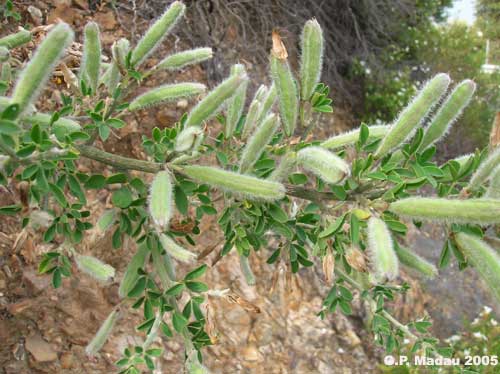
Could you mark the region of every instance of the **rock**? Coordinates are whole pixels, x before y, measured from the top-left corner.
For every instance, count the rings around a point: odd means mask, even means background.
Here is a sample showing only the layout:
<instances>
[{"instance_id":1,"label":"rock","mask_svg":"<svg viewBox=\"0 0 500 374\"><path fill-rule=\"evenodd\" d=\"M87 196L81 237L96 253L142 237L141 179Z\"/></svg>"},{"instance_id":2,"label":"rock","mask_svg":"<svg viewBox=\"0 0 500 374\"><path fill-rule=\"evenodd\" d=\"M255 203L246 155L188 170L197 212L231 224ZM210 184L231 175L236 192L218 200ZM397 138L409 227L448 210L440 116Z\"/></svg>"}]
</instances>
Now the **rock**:
<instances>
[{"instance_id":1,"label":"rock","mask_svg":"<svg viewBox=\"0 0 500 374\"><path fill-rule=\"evenodd\" d=\"M43 22L43 15L41 10L31 5L27 8L28 13L29 13L34 24L37 26L41 25Z\"/></svg>"},{"instance_id":2,"label":"rock","mask_svg":"<svg viewBox=\"0 0 500 374\"><path fill-rule=\"evenodd\" d=\"M43 340L40 335L34 335L26 339L26 345L25 343L26 348L37 362L48 362L57 360L57 355L55 351L51 348L50 344Z\"/></svg>"}]
</instances>

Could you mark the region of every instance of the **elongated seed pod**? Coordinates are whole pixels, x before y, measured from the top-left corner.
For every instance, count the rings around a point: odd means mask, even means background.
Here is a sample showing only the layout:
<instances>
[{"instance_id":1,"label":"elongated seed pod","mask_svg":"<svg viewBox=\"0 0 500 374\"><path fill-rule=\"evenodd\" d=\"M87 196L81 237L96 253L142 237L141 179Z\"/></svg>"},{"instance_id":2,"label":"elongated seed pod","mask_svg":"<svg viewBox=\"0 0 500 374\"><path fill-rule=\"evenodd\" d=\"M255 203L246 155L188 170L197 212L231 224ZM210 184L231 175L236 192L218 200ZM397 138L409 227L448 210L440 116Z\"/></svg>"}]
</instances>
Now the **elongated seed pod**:
<instances>
[{"instance_id":1,"label":"elongated seed pod","mask_svg":"<svg viewBox=\"0 0 500 374\"><path fill-rule=\"evenodd\" d=\"M350 174L350 169L347 163L333 153L319 146L311 146L300 150L297 154L297 159L299 164L319 177L327 183L336 184Z\"/></svg>"},{"instance_id":2,"label":"elongated seed pod","mask_svg":"<svg viewBox=\"0 0 500 374\"><path fill-rule=\"evenodd\" d=\"M348 132L331 137L320 144L321 147L329 149L334 149L349 145L356 143L359 139L360 131L361 127ZM385 136L389 131L391 127L388 125L375 125L373 126L369 126L369 140L374 140L379 139Z\"/></svg>"},{"instance_id":3,"label":"elongated seed pod","mask_svg":"<svg viewBox=\"0 0 500 374\"><path fill-rule=\"evenodd\" d=\"M52 125L52 131L58 140L64 140L65 136L75 132L81 131L81 125L77 122L73 120L66 118L62 117L55 121ZM33 114L22 117L21 121L30 125L39 124L42 128L46 128L50 123L52 116L48 114L39 112Z\"/></svg>"},{"instance_id":4,"label":"elongated seed pod","mask_svg":"<svg viewBox=\"0 0 500 374\"><path fill-rule=\"evenodd\" d=\"M500 147L498 147L481 163L479 167L476 171L472 176L468 185L468 190L473 191L477 190L492 174L493 170L500 164Z\"/></svg>"},{"instance_id":5,"label":"elongated seed pod","mask_svg":"<svg viewBox=\"0 0 500 374\"><path fill-rule=\"evenodd\" d=\"M190 178L202 183L206 183L216 188L241 195L250 199L259 200L277 200L282 199L285 195L285 189L282 184L232 172L208 166L191 166L184 166L182 172Z\"/></svg>"},{"instance_id":6,"label":"elongated seed pod","mask_svg":"<svg viewBox=\"0 0 500 374\"><path fill-rule=\"evenodd\" d=\"M213 50L210 48L197 48L193 49L184 51L168 56L164 59L157 65L156 69L161 70L165 69L166 70L173 71L181 69L187 66L199 63L207 60L213 58Z\"/></svg>"},{"instance_id":7,"label":"elongated seed pod","mask_svg":"<svg viewBox=\"0 0 500 374\"><path fill-rule=\"evenodd\" d=\"M170 173L167 171L160 171L155 176L151 185L149 196L149 202L148 207L150 215L156 225L162 230L167 229L173 213L173 190Z\"/></svg>"},{"instance_id":8,"label":"elongated seed pod","mask_svg":"<svg viewBox=\"0 0 500 374\"><path fill-rule=\"evenodd\" d=\"M136 252L130 261L126 269L118 290L120 298L125 298L135 285L139 277L138 270L144 267L149 255L149 250L147 246L143 242L138 248Z\"/></svg>"},{"instance_id":9,"label":"elongated seed pod","mask_svg":"<svg viewBox=\"0 0 500 374\"><path fill-rule=\"evenodd\" d=\"M87 355L92 356L99 352L99 350L103 347L111 333L113 328L120 316L119 311L114 309L108 316L101 326L92 340L86 347L85 351Z\"/></svg>"},{"instance_id":10,"label":"elongated seed pod","mask_svg":"<svg viewBox=\"0 0 500 374\"><path fill-rule=\"evenodd\" d=\"M101 51L100 32L97 23L93 22L86 23L84 30L84 36L83 55L80 70L80 77L92 90L92 94L96 95L100 75L101 57Z\"/></svg>"},{"instance_id":11,"label":"elongated seed pod","mask_svg":"<svg viewBox=\"0 0 500 374\"><path fill-rule=\"evenodd\" d=\"M122 38L112 44L112 51L113 61L117 64L119 68L122 73L126 72L127 66L126 62L127 56L130 50L130 42L126 38Z\"/></svg>"},{"instance_id":12,"label":"elongated seed pod","mask_svg":"<svg viewBox=\"0 0 500 374\"><path fill-rule=\"evenodd\" d=\"M153 89L135 98L129 105L129 110L133 111L147 107L158 105L164 102L168 102L182 98L186 98L198 95L206 91L206 86L200 83L196 83L184 82L186 83L170 84L163 85Z\"/></svg>"},{"instance_id":13,"label":"elongated seed pod","mask_svg":"<svg viewBox=\"0 0 500 374\"><path fill-rule=\"evenodd\" d=\"M475 236L460 232L455 237L456 242L463 253L472 264L481 277L488 286L495 298L500 302L500 256L497 252L481 239Z\"/></svg>"},{"instance_id":14,"label":"elongated seed pod","mask_svg":"<svg viewBox=\"0 0 500 374\"><path fill-rule=\"evenodd\" d=\"M10 54L8 49L5 47L0 46L0 64L6 62L10 58Z\"/></svg>"},{"instance_id":15,"label":"elongated seed pod","mask_svg":"<svg viewBox=\"0 0 500 374\"><path fill-rule=\"evenodd\" d=\"M294 170L297 164L297 152L287 152L281 159L279 164L276 168L267 179L278 182L286 181L291 172Z\"/></svg>"},{"instance_id":16,"label":"elongated seed pod","mask_svg":"<svg viewBox=\"0 0 500 374\"><path fill-rule=\"evenodd\" d=\"M112 95L116 89L122 78L118 64L114 60L106 70L104 74L100 77L100 83L103 83L106 87L109 94Z\"/></svg>"},{"instance_id":17,"label":"elongated seed pod","mask_svg":"<svg viewBox=\"0 0 500 374\"><path fill-rule=\"evenodd\" d=\"M183 129L179 134L176 139L175 146L175 152L185 152L189 150L197 150L192 147L197 143L197 138L203 137L203 130L198 126L191 126Z\"/></svg>"},{"instance_id":18,"label":"elongated seed pod","mask_svg":"<svg viewBox=\"0 0 500 374\"><path fill-rule=\"evenodd\" d=\"M171 4L160 18L150 27L134 49L133 49L131 57L131 64L133 67L137 67L160 45L162 41L182 17L185 11L185 6L181 1L176 1Z\"/></svg>"},{"instance_id":19,"label":"elongated seed pod","mask_svg":"<svg viewBox=\"0 0 500 374\"><path fill-rule=\"evenodd\" d=\"M232 98L228 100L228 107L225 126L225 137L230 138L233 134L242 115L245 103L248 84L248 80L240 85L236 90ZM245 67L241 64L237 64L232 66L231 70L231 74L236 75L241 74L245 74Z\"/></svg>"},{"instance_id":20,"label":"elongated seed pod","mask_svg":"<svg viewBox=\"0 0 500 374\"><path fill-rule=\"evenodd\" d=\"M395 279L399 273L399 266L398 259L394 250L394 247L391 235L384 221L376 217L371 217L368 222L368 252L371 265L372 276L378 283L386 279L391 280Z\"/></svg>"},{"instance_id":21,"label":"elongated seed pod","mask_svg":"<svg viewBox=\"0 0 500 374\"><path fill-rule=\"evenodd\" d=\"M323 34L320 24L314 19L305 22L302 34L301 47L302 56L301 57L301 99L305 101L309 100L314 92L316 86L319 82L322 69L324 43L323 38Z\"/></svg>"},{"instance_id":22,"label":"elongated seed pod","mask_svg":"<svg viewBox=\"0 0 500 374\"><path fill-rule=\"evenodd\" d=\"M173 280L171 277L170 271L168 270L168 266L166 260L167 256L161 255L162 249L156 246L152 250L152 255L153 265L159 278L163 288L168 289L173 286Z\"/></svg>"},{"instance_id":23,"label":"elongated seed pod","mask_svg":"<svg viewBox=\"0 0 500 374\"><path fill-rule=\"evenodd\" d=\"M426 149L446 135L453 124L462 113L464 109L469 103L475 91L476 85L472 80L465 80L458 84L442 105L436 114L432 119L428 127L426 128L422 142L419 148L420 152Z\"/></svg>"},{"instance_id":24,"label":"elongated seed pod","mask_svg":"<svg viewBox=\"0 0 500 374\"><path fill-rule=\"evenodd\" d=\"M244 276L246 283L251 286L255 285L255 277L250 266L249 260L248 257L247 257L243 255L239 255L240 268Z\"/></svg>"},{"instance_id":25,"label":"elongated seed pod","mask_svg":"<svg viewBox=\"0 0 500 374\"><path fill-rule=\"evenodd\" d=\"M48 79L64 51L73 41L73 32L67 24L63 23L59 23L50 31L42 42L29 62L20 75L13 92L12 98L12 102L20 105L20 113L25 112L29 105L35 101L44 85Z\"/></svg>"},{"instance_id":26,"label":"elongated seed pod","mask_svg":"<svg viewBox=\"0 0 500 374\"><path fill-rule=\"evenodd\" d=\"M30 32L24 29L16 33L8 35L2 38L0 38L0 46L7 47L5 48L11 49L15 48L24 44L30 42L32 37Z\"/></svg>"},{"instance_id":27,"label":"elongated seed pod","mask_svg":"<svg viewBox=\"0 0 500 374\"><path fill-rule=\"evenodd\" d=\"M426 277L431 279L436 277L438 273L437 269L434 265L412 251L408 249L396 245L395 250L398 258L401 263L407 267L418 272Z\"/></svg>"},{"instance_id":28,"label":"elongated seed pod","mask_svg":"<svg viewBox=\"0 0 500 374\"><path fill-rule=\"evenodd\" d=\"M254 99L251 103L246 116L242 134L242 139L246 139L251 133L259 122L258 123L258 119L262 109L262 103L258 99Z\"/></svg>"},{"instance_id":29,"label":"elongated seed pod","mask_svg":"<svg viewBox=\"0 0 500 374\"><path fill-rule=\"evenodd\" d=\"M450 77L446 74L442 73L437 75L428 82L424 86L410 104L402 111L389 131L380 144L374 155L377 158L381 158L394 149L402 145L404 141L410 137L431 110L439 101L442 96L446 91L450 81Z\"/></svg>"},{"instance_id":30,"label":"elongated seed pod","mask_svg":"<svg viewBox=\"0 0 500 374\"><path fill-rule=\"evenodd\" d=\"M240 162L239 169L240 173L248 173L264 151L266 146L268 145L279 126L279 117L273 113L268 116L256 130L247 143L243 151Z\"/></svg>"},{"instance_id":31,"label":"elongated seed pod","mask_svg":"<svg viewBox=\"0 0 500 374\"><path fill-rule=\"evenodd\" d=\"M270 65L272 79L276 87L280 112L284 128L284 131L287 136L291 136L295 130L298 114L298 110L299 106L298 101L298 89L290 67L288 61L285 59L280 59L272 53Z\"/></svg>"},{"instance_id":32,"label":"elongated seed pod","mask_svg":"<svg viewBox=\"0 0 500 374\"><path fill-rule=\"evenodd\" d=\"M390 204L389 210L398 215L421 220L442 222L455 223L474 223L484 225L496 223L500 223L500 200L480 198L482 199L455 200L442 198L428 198L412 197L396 201Z\"/></svg>"},{"instance_id":33,"label":"elongated seed pod","mask_svg":"<svg viewBox=\"0 0 500 374\"><path fill-rule=\"evenodd\" d=\"M492 173L489 186L485 195L485 197L492 199L500 199L500 166L497 166Z\"/></svg>"},{"instance_id":34,"label":"elongated seed pod","mask_svg":"<svg viewBox=\"0 0 500 374\"><path fill-rule=\"evenodd\" d=\"M268 89L266 85L262 84L261 84L255 92L254 95L253 100L259 100L263 101L267 95L268 93Z\"/></svg>"},{"instance_id":35,"label":"elongated seed pod","mask_svg":"<svg viewBox=\"0 0 500 374\"><path fill-rule=\"evenodd\" d=\"M187 250L178 244L178 243L168 236L163 233L159 235L160 242L164 250L171 256L177 260L188 263L194 260L197 257L194 253Z\"/></svg>"},{"instance_id":36,"label":"elongated seed pod","mask_svg":"<svg viewBox=\"0 0 500 374\"><path fill-rule=\"evenodd\" d=\"M266 93L262 98L258 98L259 101L261 101L261 109L257 122L258 123L262 122L262 120L266 117L273 107L274 103L276 102L277 96L277 92L276 85L273 83Z\"/></svg>"},{"instance_id":37,"label":"elongated seed pod","mask_svg":"<svg viewBox=\"0 0 500 374\"><path fill-rule=\"evenodd\" d=\"M217 114L226 100L233 96L240 85L247 81L247 77L245 73L230 75L228 78L207 94L207 96L196 105L190 112L186 121L186 126L197 126L201 125L203 121L207 121Z\"/></svg>"},{"instance_id":38,"label":"elongated seed pod","mask_svg":"<svg viewBox=\"0 0 500 374\"><path fill-rule=\"evenodd\" d=\"M75 260L78 268L83 272L89 275L93 278L101 282L107 282L111 280L115 275L115 269L111 266L102 262L98 259L92 256L77 255Z\"/></svg>"}]
</instances>

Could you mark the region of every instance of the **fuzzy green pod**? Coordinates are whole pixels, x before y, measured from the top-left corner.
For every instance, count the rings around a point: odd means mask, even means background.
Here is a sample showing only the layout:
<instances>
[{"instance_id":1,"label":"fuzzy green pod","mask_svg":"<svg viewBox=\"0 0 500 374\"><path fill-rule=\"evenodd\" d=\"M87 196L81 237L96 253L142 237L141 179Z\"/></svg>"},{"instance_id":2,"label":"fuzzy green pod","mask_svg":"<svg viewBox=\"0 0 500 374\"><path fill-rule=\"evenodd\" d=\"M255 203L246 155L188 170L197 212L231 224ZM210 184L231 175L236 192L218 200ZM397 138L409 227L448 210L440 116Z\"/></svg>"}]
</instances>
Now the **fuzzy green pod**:
<instances>
[{"instance_id":1,"label":"fuzzy green pod","mask_svg":"<svg viewBox=\"0 0 500 374\"><path fill-rule=\"evenodd\" d=\"M280 59L272 53L271 58L270 67L272 79L276 87L280 112L284 127L284 131L287 136L290 136L294 133L298 116L299 103L297 86L287 59Z\"/></svg>"},{"instance_id":2,"label":"fuzzy green pod","mask_svg":"<svg viewBox=\"0 0 500 374\"><path fill-rule=\"evenodd\" d=\"M31 59L20 75L14 89L11 102L19 104L21 113L25 112L28 107L35 101L44 85L49 78L57 63L66 49L73 40L73 32L69 26L64 23L60 23L51 30L40 45Z\"/></svg>"},{"instance_id":3,"label":"fuzzy green pod","mask_svg":"<svg viewBox=\"0 0 500 374\"><path fill-rule=\"evenodd\" d=\"M279 164L267 179L278 182L285 181L287 180L289 175L293 172L297 164L297 152L287 152L281 159Z\"/></svg>"},{"instance_id":4,"label":"fuzzy green pod","mask_svg":"<svg viewBox=\"0 0 500 374\"><path fill-rule=\"evenodd\" d=\"M489 186L485 195L485 197L492 199L500 199L500 166L498 166L492 173Z\"/></svg>"},{"instance_id":5,"label":"fuzzy green pod","mask_svg":"<svg viewBox=\"0 0 500 374\"><path fill-rule=\"evenodd\" d=\"M88 22L84 29L84 36L83 55L80 70L80 77L92 90L92 95L96 94L99 81L101 62L101 46L99 26L94 22Z\"/></svg>"},{"instance_id":6,"label":"fuzzy green pod","mask_svg":"<svg viewBox=\"0 0 500 374\"><path fill-rule=\"evenodd\" d=\"M172 273L173 268L171 262L170 264L170 259L167 254L162 254L162 248L155 245L151 252L152 254L152 259L153 265L164 289L168 289L173 286L173 280L175 280L175 273L173 274ZM174 276L172 279L172 275Z\"/></svg>"},{"instance_id":7,"label":"fuzzy green pod","mask_svg":"<svg viewBox=\"0 0 500 374\"><path fill-rule=\"evenodd\" d=\"M248 78L244 72L240 74L231 75L214 89L208 93L206 97L197 104L190 112L186 121L186 126L197 126L201 125L203 121L207 121L217 114L225 101L234 95L240 85L246 82Z\"/></svg>"},{"instance_id":8,"label":"fuzzy green pod","mask_svg":"<svg viewBox=\"0 0 500 374\"><path fill-rule=\"evenodd\" d=\"M172 84L168 84L157 87L135 98L129 105L129 110L132 111L161 104L161 103L176 100L182 98L187 98L201 94L206 91L206 86L199 83L183 82L185 83Z\"/></svg>"},{"instance_id":9,"label":"fuzzy green pod","mask_svg":"<svg viewBox=\"0 0 500 374\"><path fill-rule=\"evenodd\" d=\"M439 101L443 94L445 93L450 82L450 77L446 74L442 73L437 75L425 84L418 94L408 106L402 111L389 131L380 144L374 155L376 158L380 158L396 148L402 145L405 140L409 138L422 122L426 116Z\"/></svg>"},{"instance_id":10,"label":"fuzzy green pod","mask_svg":"<svg viewBox=\"0 0 500 374\"><path fill-rule=\"evenodd\" d=\"M0 46L0 64L6 62L10 58L10 54L8 49L5 47Z\"/></svg>"},{"instance_id":11,"label":"fuzzy green pod","mask_svg":"<svg viewBox=\"0 0 500 374\"><path fill-rule=\"evenodd\" d=\"M199 63L207 60L213 58L213 50L207 47L205 48L198 48L184 51L168 56L164 59L157 65L156 69L161 70L166 70L173 71L181 69L187 66Z\"/></svg>"},{"instance_id":12,"label":"fuzzy green pod","mask_svg":"<svg viewBox=\"0 0 500 374\"><path fill-rule=\"evenodd\" d=\"M185 152L192 149L198 143L197 140L201 137L203 137L203 131L201 127L197 126L190 126L183 129L176 138L175 146L174 148L176 152Z\"/></svg>"},{"instance_id":13,"label":"fuzzy green pod","mask_svg":"<svg viewBox=\"0 0 500 374\"><path fill-rule=\"evenodd\" d=\"M127 68L126 60L130 49L130 44L129 40L125 38L122 38L112 44L112 52L113 60L118 66L121 72L125 72Z\"/></svg>"},{"instance_id":14,"label":"fuzzy green pod","mask_svg":"<svg viewBox=\"0 0 500 374\"><path fill-rule=\"evenodd\" d=\"M89 275L93 278L101 282L109 282L115 275L115 269L111 266L102 262L98 259L92 256L81 255L77 255L75 260L78 268L83 272Z\"/></svg>"},{"instance_id":15,"label":"fuzzy green pod","mask_svg":"<svg viewBox=\"0 0 500 374\"><path fill-rule=\"evenodd\" d=\"M170 173L167 171L160 171L155 176L151 184L150 190L148 207L150 215L156 225L162 230L167 229L171 218L173 214L173 188Z\"/></svg>"},{"instance_id":16,"label":"fuzzy green pod","mask_svg":"<svg viewBox=\"0 0 500 374\"><path fill-rule=\"evenodd\" d=\"M125 298L135 285L139 277L138 270L144 267L149 255L149 250L147 246L143 242L138 248L136 252L130 261L126 269L118 290L120 298Z\"/></svg>"},{"instance_id":17,"label":"fuzzy green pod","mask_svg":"<svg viewBox=\"0 0 500 374\"><path fill-rule=\"evenodd\" d=\"M122 78L118 64L114 60L108 67L105 72L100 79L100 83L103 83L107 89L109 94L112 95L115 91Z\"/></svg>"},{"instance_id":18,"label":"fuzzy green pod","mask_svg":"<svg viewBox=\"0 0 500 374\"><path fill-rule=\"evenodd\" d=\"M248 257L244 255L239 255L239 258L240 268L244 276L246 283L251 286L255 285L256 281L255 282L255 277L252 271L249 261Z\"/></svg>"},{"instance_id":19,"label":"fuzzy green pod","mask_svg":"<svg viewBox=\"0 0 500 374\"><path fill-rule=\"evenodd\" d=\"M396 201L390 204L389 210L398 215L415 219L421 220L452 223L473 223L481 225L491 224L500 222L500 200L480 198L480 199L457 200L441 198L430 198L412 197Z\"/></svg>"},{"instance_id":20,"label":"fuzzy green pod","mask_svg":"<svg viewBox=\"0 0 500 374\"><path fill-rule=\"evenodd\" d=\"M158 48L162 41L182 17L185 11L185 6L181 1L176 1L171 4L160 18L149 28L133 50L131 57L131 65L136 68L152 53Z\"/></svg>"},{"instance_id":21,"label":"fuzzy green pod","mask_svg":"<svg viewBox=\"0 0 500 374\"><path fill-rule=\"evenodd\" d=\"M462 113L464 109L469 103L476 89L476 84L470 80L465 80L458 84L442 105L425 130L424 136L421 144L419 148L421 152L426 149L446 135L453 124Z\"/></svg>"},{"instance_id":22,"label":"fuzzy green pod","mask_svg":"<svg viewBox=\"0 0 500 374\"><path fill-rule=\"evenodd\" d=\"M12 49L22 45L31 41L32 37L31 33L29 31L22 29L22 30L16 33L8 35L2 38L0 38L0 46L5 47L9 49Z\"/></svg>"},{"instance_id":23,"label":"fuzzy green pod","mask_svg":"<svg viewBox=\"0 0 500 374\"><path fill-rule=\"evenodd\" d=\"M397 256L395 252L392 238L389 230L384 221L376 217L371 217L368 222L368 227L367 231L368 237L368 250L367 250L372 268L372 275L376 282L380 282L386 279L391 280L395 279L399 273L399 264Z\"/></svg>"},{"instance_id":24,"label":"fuzzy green pod","mask_svg":"<svg viewBox=\"0 0 500 374\"><path fill-rule=\"evenodd\" d=\"M182 172L187 176L201 183L205 183L228 192L239 194L250 199L263 200L277 200L282 199L285 195L285 189L283 185L279 183L236 173L208 166L190 166L183 167Z\"/></svg>"},{"instance_id":25,"label":"fuzzy green pod","mask_svg":"<svg viewBox=\"0 0 500 374\"><path fill-rule=\"evenodd\" d=\"M242 115L246 99L246 95L248 86L248 81L244 81L236 90L232 98L228 102L228 107L225 126L225 137L230 138L233 134ZM245 67L241 64L232 65L231 72L232 75L245 74Z\"/></svg>"},{"instance_id":26,"label":"fuzzy green pod","mask_svg":"<svg viewBox=\"0 0 500 374\"><path fill-rule=\"evenodd\" d=\"M178 260L184 262L188 263L192 261L196 258L196 254L187 250L179 245L179 244L170 237L162 233L158 237L163 248L169 255Z\"/></svg>"},{"instance_id":27,"label":"fuzzy green pod","mask_svg":"<svg viewBox=\"0 0 500 374\"><path fill-rule=\"evenodd\" d=\"M243 151L240 162L239 169L240 173L248 173L256 162L260 157L268 144L277 130L279 125L279 117L273 113L271 113L256 130L247 143Z\"/></svg>"},{"instance_id":28,"label":"fuzzy green pod","mask_svg":"<svg viewBox=\"0 0 500 374\"><path fill-rule=\"evenodd\" d=\"M90 343L86 346L85 351L87 355L92 356L98 353L100 349L104 346L113 329L113 328L120 316L118 309L114 309L108 316L99 329Z\"/></svg>"},{"instance_id":29,"label":"fuzzy green pod","mask_svg":"<svg viewBox=\"0 0 500 374\"><path fill-rule=\"evenodd\" d=\"M481 239L475 236L460 232L455 237L456 242L463 253L472 264L481 277L488 286L496 299L500 302L500 254L497 252Z\"/></svg>"},{"instance_id":30,"label":"fuzzy green pod","mask_svg":"<svg viewBox=\"0 0 500 374\"><path fill-rule=\"evenodd\" d=\"M476 172L472 176L469 183L467 188L471 191L475 191L479 189L482 184L491 176L493 171L500 163L500 147L497 147L480 165Z\"/></svg>"},{"instance_id":31,"label":"fuzzy green pod","mask_svg":"<svg viewBox=\"0 0 500 374\"><path fill-rule=\"evenodd\" d=\"M319 177L327 183L336 184L350 174L350 169L348 164L342 159L331 152L319 146L311 146L300 150L297 154L297 160L299 164Z\"/></svg>"},{"instance_id":32,"label":"fuzzy green pod","mask_svg":"<svg viewBox=\"0 0 500 374\"><path fill-rule=\"evenodd\" d=\"M347 145L351 145L355 143L359 140L360 132L361 127L348 132L331 137L320 144L321 147L329 149L334 149L342 147ZM373 141L381 138L385 136L389 131L391 127L387 125L375 125L373 126L369 126L369 140Z\"/></svg>"},{"instance_id":33,"label":"fuzzy green pod","mask_svg":"<svg viewBox=\"0 0 500 374\"><path fill-rule=\"evenodd\" d=\"M254 129L259 122L259 117L262 110L262 104L258 98L254 98L249 107L245 120L243 127L242 135L242 139L246 139Z\"/></svg>"},{"instance_id":34,"label":"fuzzy green pod","mask_svg":"<svg viewBox=\"0 0 500 374\"><path fill-rule=\"evenodd\" d=\"M301 78L301 99L305 101L310 99L320 79L322 68L324 44L322 28L315 19L313 19L306 22L303 29L301 43L301 68L300 72Z\"/></svg>"},{"instance_id":35,"label":"fuzzy green pod","mask_svg":"<svg viewBox=\"0 0 500 374\"><path fill-rule=\"evenodd\" d=\"M266 117L273 107L273 106L276 101L277 97L277 92L276 85L273 83L270 88L266 91L266 94L262 96L262 98L258 97L258 100L261 101L261 109L257 122L258 123L262 122L262 120Z\"/></svg>"},{"instance_id":36,"label":"fuzzy green pod","mask_svg":"<svg viewBox=\"0 0 500 374\"><path fill-rule=\"evenodd\" d=\"M437 269L434 265L412 251L408 249L395 245L395 251L398 258L401 263L410 269L414 270L428 278L432 279L436 277L438 273Z\"/></svg>"}]
</instances>

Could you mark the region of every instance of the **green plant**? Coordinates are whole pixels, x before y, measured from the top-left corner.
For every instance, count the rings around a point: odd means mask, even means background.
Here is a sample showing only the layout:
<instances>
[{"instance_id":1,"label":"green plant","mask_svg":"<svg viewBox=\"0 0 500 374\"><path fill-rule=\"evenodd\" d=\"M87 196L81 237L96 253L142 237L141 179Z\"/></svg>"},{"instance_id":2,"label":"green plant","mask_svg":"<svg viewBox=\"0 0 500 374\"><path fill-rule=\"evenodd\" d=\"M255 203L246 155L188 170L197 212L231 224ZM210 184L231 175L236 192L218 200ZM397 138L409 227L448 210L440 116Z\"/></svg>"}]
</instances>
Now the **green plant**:
<instances>
[{"instance_id":1,"label":"green plant","mask_svg":"<svg viewBox=\"0 0 500 374\"><path fill-rule=\"evenodd\" d=\"M6 0L2 2L4 3L0 6L0 11L4 20L8 21L10 17L13 21L17 21L17 22L21 20L21 15L15 10L13 2L10 0Z\"/></svg>"},{"instance_id":2,"label":"green plant","mask_svg":"<svg viewBox=\"0 0 500 374\"><path fill-rule=\"evenodd\" d=\"M110 64L102 63L98 27L90 23L85 30L84 57L72 96L63 98L63 106L51 113L36 112L34 104L73 36L70 26L61 23L51 30L23 71L16 73L11 95L0 97L0 183L22 183L27 186L28 203L0 207L0 214L23 214L23 224L45 227L43 239L55 248L42 257L39 273L51 274L54 287L61 287L63 277L71 277L72 260L85 273L105 283L116 271L96 258L78 253L80 244L93 223L85 191L114 185L111 200L113 206L96 221L100 234L111 235L113 247L119 250L128 236L138 247L121 278L119 294L123 302L108 317L86 350L95 355L110 335L120 313L126 313L126 307L143 308L144 320L136 329L147 335L143 344L126 349L118 364L124 374L154 369L154 358L162 354L161 348L150 346L158 334L167 339L176 333L184 339L186 369L193 373L207 372L201 357L202 348L212 343L201 306L209 295L220 296L220 291L210 289L201 278L209 270L180 239L194 246L201 219L216 214L224 238L220 257L236 251L248 284L257 282L248 259L257 252L268 257L267 264L286 262L292 273L314 265L315 258L322 263L330 289L318 314L323 318L339 309L346 314L352 313L351 302L356 295L366 301L370 318L369 326L379 344L389 352L400 348L403 336L411 340L413 352L422 351L429 355L450 354L427 332L429 321L400 322L391 315L387 302L408 290L408 284L397 285L399 262L431 277L436 268L400 245L410 223L401 221L398 214L419 220L441 220L448 239L439 264L444 267L453 253L462 267L490 262L491 270L500 266L486 243L488 226L498 223L498 199L482 199L491 178L488 158L476 174L482 175L471 190L468 181L486 155L487 151L439 165L432 161L436 146L421 144L430 130L435 128L422 129L422 121L448 89L449 77L442 73L431 79L392 125L371 128L363 124L356 131L323 141L305 141L323 116L333 111L328 87L319 82L323 42L319 24L311 20L304 31L301 74L297 78L289 63L286 49L278 34L274 34L270 68L273 84L259 87L246 113L242 105L249 80L242 66L234 66L229 77L209 92L171 128L154 128L150 137L143 137L143 146L150 160L133 159L104 151L94 145L98 137L105 143L113 130L124 127L131 112L179 98L201 95L205 86L188 82L158 86L137 97L135 91L156 69L182 66L210 57L208 51L191 51L148 70L143 63L182 16L185 5L175 1L133 48L124 38L113 44ZM91 159L116 168L116 174L83 173L77 167L81 158ZM193 226L180 232L169 223L175 213L192 218ZM446 129L463 107L453 105L439 121L440 129ZM420 195L422 187L433 188L439 199L415 197L415 204L408 204L411 195ZM214 117L225 127L214 137L204 136ZM193 266L186 274L179 274L174 265L178 260ZM153 175L152 179L130 176L129 169ZM489 285L499 276L480 271ZM370 267L357 266L367 253ZM280 115L273 113L276 101Z\"/></svg>"}]
</instances>

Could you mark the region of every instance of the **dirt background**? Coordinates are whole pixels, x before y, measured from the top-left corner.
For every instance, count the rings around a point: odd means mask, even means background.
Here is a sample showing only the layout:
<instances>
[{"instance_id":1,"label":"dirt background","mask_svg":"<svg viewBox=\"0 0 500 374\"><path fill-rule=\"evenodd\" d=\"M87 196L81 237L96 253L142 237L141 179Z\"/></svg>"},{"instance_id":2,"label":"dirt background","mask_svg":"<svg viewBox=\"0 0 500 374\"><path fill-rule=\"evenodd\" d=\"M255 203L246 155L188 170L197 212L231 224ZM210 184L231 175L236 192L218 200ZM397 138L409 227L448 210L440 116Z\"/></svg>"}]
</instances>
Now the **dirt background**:
<instances>
[{"instance_id":1,"label":"dirt background","mask_svg":"<svg viewBox=\"0 0 500 374\"><path fill-rule=\"evenodd\" d=\"M218 337L218 343L204 350L205 363L215 373L332 373L351 374L376 372L384 353L373 345L373 337L364 331L365 317L364 307L356 296L353 316L334 315L322 320L316 316L328 288L318 266L289 277L285 264L267 265L263 254L252 256L252 266L258 279L256 287L247 287L240 272L236 256L230 255L217 262L207 273L205 280L213 290L229 288L247 303L231 303L224 299L211 298L209 303ZM109 235L100 236L93 232L77 250L82 253L90 253L115 267L119 276L114 283L103 287L74 268L71 280L66 279L60 289L53 290L49 277L37 275L37 265L42 254L53 247L41 243L40 232L21 230L21 217L1 217L0 224L0 373L108 373L116 371L114 363L128 345L141 343L144 335L134 330L142 317L128 308L98 357L88 358L83 350L106 316L119 301L117 290L121 274L135 249L132 243L126 242L121 250L112 249ZM473 271L458 272L454 264L433 281L422 280L404 272L401 277L412 285L410 292L394 304L396 314L403 322L429 314L434 322L433 333L442 339L460 331L464 322L475 317L483 305L493 305ZM82 0L52 0L43 2L15 1L16 10L22 14L22 24L41 26L61 19L72 25L76 32L76 40L81 42L81 31L87 20L95 20L101 27L104 52L109 55L110 44L120 36L136 40L149 21L128 3L122 8L109 3L99 4ZM140 150L141 136L149 133L155 125L161 128L171 126L186 109L184 102L158 109L145 111L128 120L129 124L102 146L107 150L128 156L146 157ZM216 64L193 67L173 76L163 73L148 81L142 89L166 82L187 80L200 81L213 86L214 68L222 76L228 72L230 64L236 61L229 31L228 36L218 47ZM408 236L408 244L429 260L438 260L442 242L436 227L426 227L423 236L412 230ZM182 373L183 344L176 338L155 342L166 349L159 362L158 373ZM347 111L337 107L334 117L317 131L325 136L350 128L354 121ZM202 221L198 252L219 243L220 234L213 218ZM55 76L40 106L44 111L56 107L67 87ZM110 191L105 190L88 195L89 209L94 212L93 222L109 203ZM194 41L184 42L175 31L154 56L160 57L172 51L196 45ZM13 204L18 198L17 185L0 188L0 205ZM265 66L256 66L243 60L252 76L259 78L258 82L266 81ZM81 161L80 169L111 173L111 169L90 161ZM36 43L16 51L21 62L30 55ZM0 37L16 30L16 24L1 24ZM211 266L216 252L204 260Z\"/></svg>"}]
</instances>

